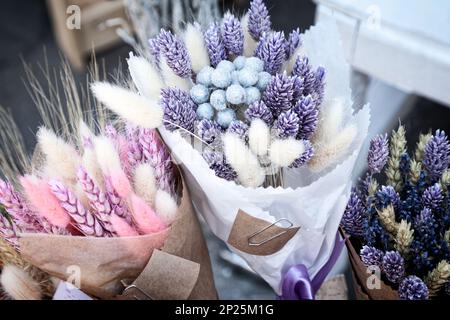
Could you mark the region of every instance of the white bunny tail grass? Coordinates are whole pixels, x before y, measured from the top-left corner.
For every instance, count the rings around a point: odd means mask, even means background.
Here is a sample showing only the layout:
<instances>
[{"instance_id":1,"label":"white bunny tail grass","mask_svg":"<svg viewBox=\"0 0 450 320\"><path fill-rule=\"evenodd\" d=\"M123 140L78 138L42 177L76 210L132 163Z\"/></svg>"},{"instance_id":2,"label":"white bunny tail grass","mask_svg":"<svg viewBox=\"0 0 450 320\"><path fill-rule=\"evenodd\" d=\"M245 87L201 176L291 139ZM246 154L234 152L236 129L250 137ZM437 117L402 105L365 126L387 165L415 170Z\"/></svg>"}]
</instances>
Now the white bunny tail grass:
<instances>
[{"instance_id":1,"label":"white bunny tail grass","mask_svg":"<svg viewBox=\"0 0 450 320\"><path fill-rule=\"evenodd\" d=\"M102 171L105 175L109 175L112 171L121 170L121 166L120 157L116 148L113 142L108 138L103 136L99 136L94 139L95 152L97 159L98 163Z\"/></svg>"},{"instance_id":2,"label":"white bunny tail grass","mask_svg":"<svg viewBox=\"0 0 450 320\"><path fill-rule=\"evenodd\" d=\"M130 74L132 79L138 90L142 95L155 101L159 100L160 90L165 87L165 83L161 77L159 71L148 61L142 57L137 57L130 53L130 57L127 61Z\"/></svg>"},{"instance_id":3,"label":"white bunny tail grass","mask_svg":"<svg viewBox=\"0 0 450 320\"><path fill-rule=\"evenodd\" d=\"M241 25L243 29L244 37L244 56L249 57L253 56L256 48L257 46L257 42L253 39L248 30L248 14L247 14L242 17L241 21Z\"/></svg>"},{"instance_id":4,"label":"white bunny tail grass","mask_svg":"<svg viewBox=\"0 0 450 320\"><path fill-rule=\"evenodd\" d=\"M225 133L223 137L224 150L227 161L237 173L239 182L246 187L259 187L264 183L265 177L265 171L261 166L256 155L252 152L238 136L232 133Z\"/></svg>"},{"instance_id":5,"label":"white bunny tail grass","mask_svg":"<svg viewBox=\"0 0 450 320\"><path fill-rule=\"evenodd\" d=\"M174 73L174 72L169 66L166 61L165 57L161 57L160 62L161 71L163 78L165 82L168 87L174 87L178 88L182 90L189 91L191 87L191 83L190 80L181 77Z\"/></svg>"},{"instance_id":6,"label":"white bunny tail grass","mask_svg":"<svg viewBox=\"0 0 450 320\"><path fill-rule=\"evenodd\" d=\"M38 283L24 270L14 265L9 264L4 266L0 278L0 282L1 286L5 292L11 299L18 300L42 300L43 294Z\"/></svg>"},{"instance_id":7,"label":"white bunny tail grass","mask_svg":"<svg viewBox=\"0 0 450 320\"><path fill-rule=\"evenodd\" d=\"M337 162L349 149L357 134L357 129L356 125L352 124L344 128L341 132L340 132L331 140L325 144L315 145L315 153L314 155L308 164L308 166L312 171L319 172L325 169L332 164Z\"/></svg>"},{"instance_id":8,"label":"white bunny tail grass","mask_svg":"<svg viewBox=\"0 0 450 320\"><path fill-rule=\"evenodd\" d=\"M316 133L313 138L314 139L313 144L325 144L336 137L336 136L343 127L345 114L346 114L344 102L341 98L337 98L330 101L323 105L320 111L318 127ZM350 110L348 114L351 114Z\"/></svg>"},{"instance_id":9,"label":"white bunny tail grass","mask_svg":"<svg viewBox=\"0 0 450 320\"><path fill-rule=\"evenodd\" d=\"M210 65L210 61L208 52L205 45L204 40L203 34L200 25L196 23L192 24L188 23L183 35L184 42L192 62L192 69L196 74L200 72L203 68Z\"/></svg>"},{"instance_id":10,"label":"white bunny tail grass","mask_svg":"<svg viewBox=\"0 0 450 320\"><path fill-rule=\"evenodd\" d=\"M265 156L268 152L271 137L270 136L270 129L266 123L260 119L256 119L252 121L248 133L249 145L252 152L259 156Z\"/></svg>"},{"instance_id":11,"label":"white bunny tail grass","mask_svg":"<svg viewBox=\"0 0 450 320\"><path fill-rule=\"evenodd\" d=\"M102 82L96 82L91 87L94 94L97 99L112 111L116 113L123 118L138 126L146 128L154 128L159 127L162 123L163 115L163 111L155 100L151 100L141 96L129 90L117 86Z\"/></svg>"},{"instance_id":12,"label":"white bunny tail grass","mask_svg":"<svg viewBox=\"0 0 450 320\"><path fill-rule=\"evenodd\" d=\"M140 164L135 168L134 177L134 189L138 196L142 198L149 205L153 207L157 190L156 181L153 168L150 164L146 163L144 164Z\"/></svg>"},{"instance_id":13,"label":"white bunny tail grass","mask_svg":"<svg viewBox=\"0 0 450 320\"><path fill-rule=\"evenodd\" d=\"M178 208L177 204L174 198L168 193L162 190L158 190L156 194L155 201L155 210L158 215L164 222L169 225L175 220Z\"/></svg>"},{"instance_id":14,"label":"white bunny tail grass","mask_svg":"<svg viewBox=\"0 0 450 320\"><path fill-rule=\"evenodd\" d=\"M37 133L37 138L40 150L45 155L45 164L44 162L45 173L49 175L49 177L57 177L61 179L66 183L72 184L76 184L76 171L80 164L80 159L76 150L75 147L68 143L58 136L52 131L42 126Z\"/></svg>"},{"instance_id":15,"label":"white bunny tail grass","mask_svg":"<svg viewBox=\"0 0 450 320\"><path fill-rule=\"evenodd\" d=\"M273 164L281 168L290 166L291 164L303 154L305 150L305 146L303 141L291 138L289 139L278 139L273 141L270 147L270 159Z\"/></svg>"}]
</instances>

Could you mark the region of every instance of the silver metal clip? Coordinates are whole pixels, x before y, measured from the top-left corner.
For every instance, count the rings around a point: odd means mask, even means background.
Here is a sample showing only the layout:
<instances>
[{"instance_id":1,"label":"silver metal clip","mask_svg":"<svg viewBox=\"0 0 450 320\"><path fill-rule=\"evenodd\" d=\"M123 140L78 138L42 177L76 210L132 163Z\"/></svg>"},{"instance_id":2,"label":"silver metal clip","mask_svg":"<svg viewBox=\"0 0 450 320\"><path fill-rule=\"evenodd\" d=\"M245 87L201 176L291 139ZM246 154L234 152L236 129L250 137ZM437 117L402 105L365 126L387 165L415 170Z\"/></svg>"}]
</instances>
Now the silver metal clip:
<instances>
[{"instance_id":1,"label":"silver metal clip","mask_svg":"<svg viewBox=\"0 0 450 320\"><path fill-rule=\"evenodd\" d=\"M148 299L153 300L155 300L143 290L136 285L134 284L129 285L123 280L122 279L121 283L125 288L122 294L123 295L127 293L129 291L133 289L137 290L138 291L143 295L147 297ZM141 300L135 295L133 295L133 298L136 300Z\"/></svg>"},{"instance_id":2,"label":"silver metal clip","mask_svg":"<svg viewBox=\"0 0 450 320\"><path fill-rule=\"evenodd\" d=\"M275 222L254 233L248 237L248 245L251 246L260 246L283 235L283 234L287 233L288 230L284 230L279 233L272 236L271 237L260 242L253 242L252 239L266 231L274 226L276 226L282 222L287 222L289 225L287 227L283 227L289 229L293 227L293 223L289 220L285 218L281 218Z\"/></svg>"}]
</instances>

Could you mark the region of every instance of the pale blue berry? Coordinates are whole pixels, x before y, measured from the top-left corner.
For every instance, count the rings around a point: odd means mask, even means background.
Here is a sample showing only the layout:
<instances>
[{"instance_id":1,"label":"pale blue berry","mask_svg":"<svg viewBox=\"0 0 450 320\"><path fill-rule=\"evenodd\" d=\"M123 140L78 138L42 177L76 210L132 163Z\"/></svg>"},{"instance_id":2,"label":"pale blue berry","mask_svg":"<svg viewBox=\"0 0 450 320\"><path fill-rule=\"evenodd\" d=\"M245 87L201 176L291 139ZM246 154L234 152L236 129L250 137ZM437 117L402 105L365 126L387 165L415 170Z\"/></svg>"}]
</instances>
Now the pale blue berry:
<instances>
[{"instance_id":1,"label":"pale blue berry","mask_svg":"<svg viewBox=\"0 0 450 320\"><path fill-rule=\"evenodd\" d=\"M232 85L233 84L239 84L239 71L235 70L231 72Z\"/></svg>"},{"instance_id":2,"label":"pale blue berry","mask_svg":"<svg viewBox=\"0 0 450 320\"><path fill-rule=\"evenodd\" d=\"M209 92L208 88L201 84L197 84L192 87L190 91L190 95L193 101L197 104L201 104L207 102L209 98Z\"/></svg>"},{"instance_id":3,"label":"pale blue berry","mask_svg":"<svg viewBox=\"0 0 450 320\"><path fill-rule=\"evenodd\" d=\"M261 97L261 93L258 88L254 87L248 87L250 88L246 88L246 104L250 105L251 104L255 102L260 101Z\"/></svg>"},{"instance_id":4,"label":"pale blue berry","mask_svg":"<svg viewBox=\"0 0 450 320\"><path fill-rule=\"evenodd\" d=\"M257 86L261 91L265 90L270 81L272 76L267 72L259 72Z\"/></svg>"},{"instance_id":5,"label":"pale blue berry","mask_svg":"<svg viewBox=\"0 0 450 320\"><path fill-rule=\"evenodd\" d=\"M232 84L234 85L229 86L226 91L226 98L229 103L234 105L238 105L244 103L246 100L246 90L241 86L237 84Z\"/></svg>"},{"instance_id":6,"label":"pale blue berry","mask_svg":"<svg viewBox=\"0 0 450 320\"><path fill-rule=\"evenodd\" d=\"M256 57L251 57L247 59L245 63L245 68L248 68L253 70L257 72L262 72L264 69L264 62L258 58Z\"/></svg>"},{"instance_id":7,"label":"pale blue berry","mask_svg":"<svg viewBox=\"0 0 450 320\"><path fill-rule=\"evenodd\" d=\"M216 120L219 125L223 128L225 129L228 128L232 121L234 121L236 118L236 114L234 110L229 108L226 109L221 111L217 113Z\"/></svg>"},{"instance_id":8,"label":"pale blue berry","mask_svg":"<svg viewBox=\"0 0 450 320\"><path fill-rule=\"evenodd\" d=\"M224 90L216 90L214 91L213 91L210 97L210 104L217 110L224 110L226 107L226 94Z\"/></svg>"},{"instance_id":9,"label":"pale blue berry","mask_svg":"<svg viewBox=\"0 0 450 320\"><path fill-rule=\"evenodd\" d=\"M239 56L235 58L234 62L233 62L236 69L236 70L240 70L244 68L246 61L246 57L242 56Z\"/></svg>"},{"instance_id":10,"label":"pale blue berry","mask_svg":"<svg viewBox=\"0 0 450 320\"><path fill-rule=\"evenodd\" d=\"M197 75L196 82L205 86L208 87L211 85L211 77L212 73L214 70L214 68L207 66L208 67L204 67Z\"/></svg>"},{"instance_id":11,"label":"pale blue berry","mask_svg":"<svg viewBox=\"0 0 450 320\"><path fill-rule=\"evenodd\" d=\"M210 103L203 103L198 106L196 113L197 113L197 117L202 120L202 119L206 119L211 120L214 116L214 109L211 105Z\"/></svg>"},{"instance_id":12,"label":"pale blue berry","mask_svg":"<svg viewBox=\"0 0 450 320\"><path fill-rule=\"evenodd\" d=\"M224 69L216 68L212 73L211 77L211 81L214 86L218 88L227 88L231 83L231 76L230 72L229 72Z\"/></svg>"},{"instance_id":13,"label":"pale blue berry","mask_svg":"<svg viewBox=\"0 0 450 320\"><path fill-rule=\"evenodd\" d=\"M255 85L258 81L258 73L250 69L246 68L245 68L239 71L239 80L240 84L244 87L250 87Z\"/></svg>"},{"instance_id":14,"label":"pale blue berry","mask_svg":"<svg viewBox=\"0 0 450 320\"><path fill-rule=\"evenodd\" d=\"M222 69L227 71L231 73L231 72L235 70L235 66L234 66L233 62L226 60L222 60L216 67L216 69Z\"/></svg>"}]
</instances>

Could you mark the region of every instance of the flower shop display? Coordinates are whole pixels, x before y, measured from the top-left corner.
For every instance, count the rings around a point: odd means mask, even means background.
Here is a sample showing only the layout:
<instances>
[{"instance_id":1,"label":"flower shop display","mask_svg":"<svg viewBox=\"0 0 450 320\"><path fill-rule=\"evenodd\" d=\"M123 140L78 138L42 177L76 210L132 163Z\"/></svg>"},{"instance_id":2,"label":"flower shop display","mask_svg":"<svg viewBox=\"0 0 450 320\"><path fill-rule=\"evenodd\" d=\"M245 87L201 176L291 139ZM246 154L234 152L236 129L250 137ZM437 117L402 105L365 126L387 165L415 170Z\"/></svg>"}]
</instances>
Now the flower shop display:
<instances>
[{"instance_id":1,"label":"flower shop display","mask_svg":"<svg viewBox=\"0 0 450 320\"><path fill-rule=\"evenodd\" d=\"M0 284L9 299L49 299L65 299L58 293L65 280L92 298L149 299L217 299L208 253L197 218L194 213L188 191L166 147L156 131L111 119L99 105L91 110L84 110L82 105L72 106L67 115L60 106L44 102L39 106L46 125L40 128L37 134L37 144L32 157L27 156L18 131L9 115L2 110L2 132L10 132L1 136L2 152L2 174L5 178L0 180L0 202L4 209L0 218L0 259L2 266ZM68 85L64 89L67 94L73 89Z\"/></svg>"},{"instance_id":2,"label":"flower shop display","mask_svg":"<svg viewBox=\"0 0 450 320\"><path fill-rule=\"evenodd\" d=\"M129 55L128 64L133 84L128 88L102 82L94 84L92 88L96 98L126 121L150 129L157 129L182 169L196 209L202 214L212 231L247 262L283 299L311 299L333 266L340 253L342 246L337 230L350 193L352 171L368 129L370 115L368 105L358 111L353 110L349 83L350 69L344 57L336 25L332 22L320 24L301 34L297 28L288 35L272 30L269 13L262 0L253 0L247 13L240 19L228 12L222 19L202 29L197 23L189 24L180 35L162 29L159 35L149 40L149 51L143 56ZM302 281L311 284L308 290L301 286Z\"/></svg>"},{"instance_id":3,"label":"flower shop display","mask_svg":"<svg viewBox=\"0 0 450 320\"><path fill-rule=\"evenodd\" d=\"M421 134L415 150L408 149L404 127L400 126L391 136L389 141L387 135L379 135L371 141L368 157L368 172L357 189L353 190L342 220L341 225L350 238L349 246L354 273L355 285L359 291L359 298L416 300L431 299L449 294L450 278L450 197L449 193L450 177L450 145L447 135L439 129L435 133ZM367 271L368 267L381 273L380 286L371 287L371 281L366 280L372 273Z\"/></svg>"}]
</instances>

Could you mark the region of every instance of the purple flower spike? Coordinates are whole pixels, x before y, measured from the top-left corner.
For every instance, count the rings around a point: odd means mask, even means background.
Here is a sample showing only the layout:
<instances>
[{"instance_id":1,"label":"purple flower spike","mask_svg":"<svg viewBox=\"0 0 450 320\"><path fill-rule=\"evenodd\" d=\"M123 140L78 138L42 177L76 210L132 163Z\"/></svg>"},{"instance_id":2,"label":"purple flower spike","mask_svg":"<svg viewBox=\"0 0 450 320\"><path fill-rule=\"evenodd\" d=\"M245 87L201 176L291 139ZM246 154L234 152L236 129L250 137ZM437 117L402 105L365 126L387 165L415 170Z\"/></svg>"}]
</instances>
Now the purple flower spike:
<instances>
[{"instance_id":1,"label":"purple flower spike","mask_svg":"<svg viewBox=\"0 0 450 320\"><path fill-rule=\"evenodd\" d=\"M224 16L223 20L222 29L222 34L225 47L229 55L233 55L237 56L242 55L243 51L244 43L244 34L241 25L239 21L235 16L228 12Z\"/></svg>"},{"instance_id":2,"label":"purple flower spike","mask_svg":"<svg viewBox=\"0 0 450 320\"><path fill-rule=\"evenodd\" d=\"M307 139L307 140L311 139L315 132L317 127L318 121L319 112L318 108L314 104L311 96L307 96L299 101L295 107L294 106L294 110L299 117L299 128L298 139Z\"/></svg>"},{"instance_id":3,"label":"purple flower spike","mask_svg":"<svg viewBox=\"0 0 450 320\"><path fill-rule=\"evenodd\" d=\"M450 165L450 145L447 137L444 131L438 129L435 134L428 142L425 148L424 158L423 163L426 170L432 179L438 179L442 174Z\"/></svg>"},{"instance_id":4,"label":"purple flower spike","mask_svg":"<svg viewBox=\"0 0 450 320\"><path fill-rule=\"evenodd\" d=\"M301 77L303 80L304 95L314 94L315 91L316 77L315 73L314 73L307 57L302 57L298 56L296 60L292 73L293 75Z\"/></svg>"},{"instance_id":5,"label":"purple flower spike","mask_svg":"<svg viewBox=\"0 0 450 320\"><path fill-rule=\"evenodd\" d=\"M318 67L315 73L314 92L314 98L316 105L316 106L320 106L322 103L324 99L325 89L325 84L326 70L322 67Z\"/></svg>"},{"instance_id":6,"label":"purple flower spike","mask_svg":"<svg viewBox=\"0 0 450 320\"><path fill-rule=\"evenodd\" d=\"M444 198L441 187L439 183L437 183L432 186L428 187L424 192L422 198L422 202L424 206L433 210L438 210L441 206L443 202Z\"/></svg>"},{"instance_id":7,"label":"purple flower spike","mask_svg":"<svg viewBox=\"0 0 450 320\"><path fill-rule=\"evenodd\" d=\"M158 38L156 37L149 39L149 49L150 55L153 59L154 63L159 66L160 58L161 51L160 51Z\"/></svg>"},{"instance_id":8,"label":"purple flower spike","mask_svg":"<svg viewBox=\"0 0 450 320\"><path fill-rule=\"evenodd\" d=\"M291 109L293 105L294 97L294 81L292 77L287 76L286 72L273 76L264 93L263 98L264 103L269 107L274 115L277 116L283 111L287 111Z\"/></svg>"},{"instance_id":9,"label":"purple flower spike","mask_svg":"<svg viewBox=\"0 0 450 320\"><path fill-rule=\"evenodd\" d=\"M275 133L278 138L285 139L291 137L296 137L298 133L299 127L299 118L297 114L293 110L289 110L281 113L275 122L273 128Z\"/></svg>"},{"instance_id":10,"label":"purple flower spike","mask_svg":"<svg viewBox=\"0 0 450 320\"><path fill-rule=\"evenodd\" d=\"M421 279L416 276L409 276L402 281L399 287L398 292L399 296L401 300L427 300L429 295L429 291L425 283Z\"/></svg>"},{"instance_id":11,"label":"purple flower spike","mask_svg":"<svg viewBox=\"0 0 450 320\"><path fill-rule=\"evenodd\" d=\"M272 32L272 33L264 35L261 39L255 51L255 56L261 59L264 63L264 70L269 73L273 75L280 71L282 65L286 58L286 53L285 49L286 43L285 37L283 32Z\"/></svg>"},{"instance_id":12,"label":"purple flower spike","mask_svg":"<svg viewBox=\"0 0 450 320\"><path fill-rule=\"evenodd\" d=\"M165 125L168 130L172 131L176 130L180 127L191 132L194 132L194 125L196 118L196 104L192 100L189 93L177 88L165 88L161 90L161 97L160 104L164 111L164 120L166 121Z\"/></svg>"},{"instance_id":13,"label":"purple flower spike","mask_svg":"<svg viewBox=\"0 0 450 320\"><path fill-rule=\"evenodd\" d=\"M169 31L166 31L162 29L158 37L158 41L161 54L163 54L166 59L167 63L172 70L180 77L187 78L191 76L192 72L191 62L186 48L183 42L175 36Z\"/></svg>"},{"instance_id":14,"label":"purple flower spike","mask_svg":"<svg viewBox=\"0 0 450 320\"><path fill-rule=\"evenodd\" d=\"M364 217L365 209L363 203L355 190L352 191L349 201L345 210L341 221L341 225L347 234L351 236L358 237L362 237L364 233L364 223L365 215Z\"/></svg>"},{"instance_id":15,"label":"purple flower spike","mask_svg":"<svg viewBox=\"0 0 450 320\"><path fill-rule=\"evenodd\" d=\"M286 59L289 59L295 51L301 44L300 32L299 28L297 28L290 33L287 41L286 42Z\"/></svg>"},{"instance_id":16,"label":"purple flower spike","mask_svg":"<svg viewBox=\"0 0 450 320\"><path fill-rule=\"evenodd\" d=\"M206 143L210 144L214 142L219 138L220 138L221 131L220 130L220 126L214 121L206 119L202 119L197 125L197 132L201 139L205 141Z\"/></svg>"},{"instance_id":17,"label":"purple flower spike","mask_svg":"<svg viewBox=\"0 0 450 320\"><path fill-rule=\"evenodd\" d=\"M249 14L248 29L250 34L254 39L258 42L264 33L268 33L271 29L271 23L267 8L262 0L253 0L250 4L250 8L248 14Z\"/></svg>"},{"instance_id":18,"label":"purple flower spike","mask_svg":"<svg viewBox=\"0 0 450 320\"><path fill-rule=\"evenodd\" d=\"M208 149L203 152L203 157L213 171L215 172L216 176L229 181L233 181L237 178L237 174L228 163L227 163L223 154L219 152L215 152Z\"/></svg>"},{"instance_id":19,"label":"purple flower spike","mask_svg":"<svg viewBox=\"0 0 450 320\"><path fill-rule=\"evenodd\" d=\"M206 30L204 34L204 38L205 42L212 66L216 67L219 62L226 59L227 57L225 46L222 38L220 28L217 23L211 23L207 30Z\"/></svg>"},{"instance_id":20,"label":"purple flower spike","mask_svg":"<svg viewBox=\"0 0 450 320\"><path fill-rule=\"evenodd\" d=\"M388 141L387 134L379 135L370 141L370 146L367 159L368 161L368 165L370 173L373 174L379 173L383 169L387 162L389 154Z\"/></svg>"},{"instance_id":21,"label":"purple flower spike","mask_svg":"<svg viewBox=\"0 0 450 320\"><path fill-rule=\"evenodd\" d=\"M382 251L374 247L364 245L360 251L360 255L361 259L365 266L369 267L370 266L377 266L381 268L382 266L382 260L384 255Z\"/></svg>"},{"instance_id":22,"label":"purple flower spike","mask_svg":"<svg viewBox=\"0 0 450 320\"><path fill-rule=\"evenodd\" d=\"M315 150L310 141L306 140L304 140L305 150L303 154L290 165L290 168L299 168L306 164L310 161L314 154Z\"/></svg>"},{"instance_id":23,"label":"purple flower spike","mask_svg":"<svg viewBox=\"0 0 450 320\"><path fill-rule=\"evenodd\" d=\"M233 120L227 130L228 132L236 134L242 139L246 139L248 132L249 126L243 122L239 120Z\"/></svg>"},{"instance_id":24,"label":"purple flower spike","mask_svg":"<svg viewBox=\"0 0 450 320\"><path fill-rule=\"evenodd\" d=\"M263 101L257 101L259 102L255 102L249 106L245 112L245 116L247 121L250 122L255 119L260 119L267 123L269 125L271 125L274 121L272 113L270 109L266 105Z\"/></svg>"},{"instance_id":25,"label":"purple flower spike","mask_svg":"<svg viewBox=\"0 0 450 320\"><path fill-rule=\"evenodd\" d=\"M386 276L389 281L393 283L398 283L404 277L405 273L405 263L403 258L398 251L390 251L385 253L382 262L382 269Z\"/></svg>"}]
</instances>

